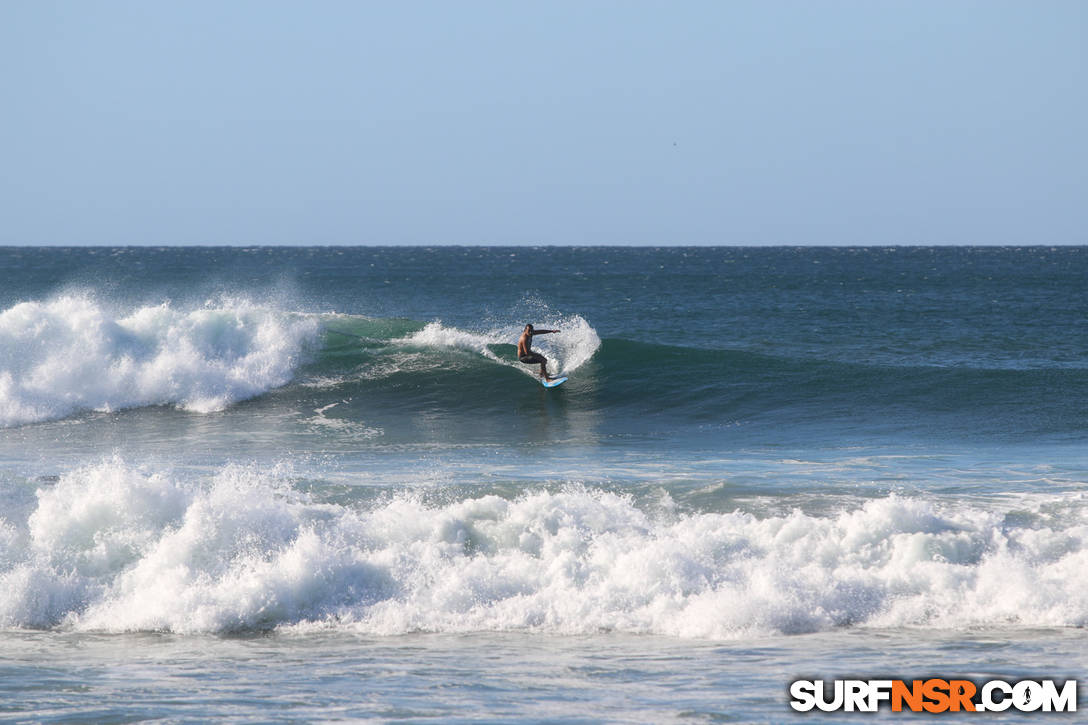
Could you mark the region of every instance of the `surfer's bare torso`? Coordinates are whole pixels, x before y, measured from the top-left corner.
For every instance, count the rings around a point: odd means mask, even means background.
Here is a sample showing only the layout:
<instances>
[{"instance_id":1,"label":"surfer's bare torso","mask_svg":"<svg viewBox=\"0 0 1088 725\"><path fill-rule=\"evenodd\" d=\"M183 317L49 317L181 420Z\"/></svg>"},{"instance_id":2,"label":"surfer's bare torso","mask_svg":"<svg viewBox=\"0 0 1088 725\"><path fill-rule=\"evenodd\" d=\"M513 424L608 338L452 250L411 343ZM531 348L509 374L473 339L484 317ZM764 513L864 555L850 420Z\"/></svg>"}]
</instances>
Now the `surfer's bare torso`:
<instances>
[{"instance_id":1,"label":"surfer's bare torso","mask_svg":"<svg viewBox=\"0 0 1088 725\"><path fill-rule=\"evenodd\" d=\"M547 374L547 360L545 356L531 349L532 339L534 335L541 334L558 333L558 330L545 329L534 329L531 324L527 324L518 340L517 351L519 361L525 364L540 364L540 377L550 381L551 379Z\"/></svg>"}]
</instances>

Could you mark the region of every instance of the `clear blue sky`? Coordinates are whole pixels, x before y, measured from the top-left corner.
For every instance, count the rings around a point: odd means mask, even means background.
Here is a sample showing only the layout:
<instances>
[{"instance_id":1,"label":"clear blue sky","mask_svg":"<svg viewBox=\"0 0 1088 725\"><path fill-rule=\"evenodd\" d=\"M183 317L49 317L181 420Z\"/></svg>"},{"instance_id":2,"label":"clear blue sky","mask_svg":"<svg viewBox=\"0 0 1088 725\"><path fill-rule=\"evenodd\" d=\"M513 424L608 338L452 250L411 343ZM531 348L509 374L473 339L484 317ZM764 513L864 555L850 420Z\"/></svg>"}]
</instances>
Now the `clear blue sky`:
<instances>
[{"instance_id":1,"label":"clear blue sky","mask_svg":"<svg viewBox=\"0 0 1088 725\"><path fill-rule=\"evenodd\" d=\"M1028 1L674 2L604 1L492 2L189 0L174 2L0 0L0 244L583 244L1088 243L1088 1Z\"/></svg>"}]
</instances>

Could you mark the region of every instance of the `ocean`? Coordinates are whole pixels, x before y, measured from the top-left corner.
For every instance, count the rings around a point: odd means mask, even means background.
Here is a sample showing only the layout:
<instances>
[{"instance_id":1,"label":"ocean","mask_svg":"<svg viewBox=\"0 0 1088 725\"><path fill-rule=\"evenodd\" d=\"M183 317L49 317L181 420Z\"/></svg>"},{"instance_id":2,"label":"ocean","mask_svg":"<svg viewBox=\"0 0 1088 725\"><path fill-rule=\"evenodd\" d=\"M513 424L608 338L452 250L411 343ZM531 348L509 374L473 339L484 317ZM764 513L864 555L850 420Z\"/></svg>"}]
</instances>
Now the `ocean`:
<instances>
[{"instance_id":1,"label":"ocean","mask_svg":"<svg viewBox=\"0 0 1088 725\"><path fill-rule=\"evenodd\" d=\"M41 722L228 721L776 722L804 718L789 705L793 680L858 678L1079 679L1083 704L1088 658L1088 247L897 247L832 248L254 247L0 249L0 720ZM561 331L533 341L567 383L548 391L515 356L516 339L525 323ZM948 712L941 721L979 721L973 714ZM883 708L883 718L919 719Z\"/></svg>"}]
</instances>

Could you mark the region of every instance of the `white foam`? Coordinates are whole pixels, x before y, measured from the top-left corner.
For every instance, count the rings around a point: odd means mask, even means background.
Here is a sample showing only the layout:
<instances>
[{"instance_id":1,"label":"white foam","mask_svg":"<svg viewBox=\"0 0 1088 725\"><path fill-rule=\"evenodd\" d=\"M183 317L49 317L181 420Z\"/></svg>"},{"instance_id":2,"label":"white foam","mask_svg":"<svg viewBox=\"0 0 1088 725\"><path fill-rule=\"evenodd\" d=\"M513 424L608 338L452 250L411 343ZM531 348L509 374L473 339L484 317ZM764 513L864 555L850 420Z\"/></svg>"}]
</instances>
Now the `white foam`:
<instances>
[{"instance_id":1,"label":"white foam","mask_svg":"<svg viewBox=\"0 0 1088 725\"><path fill-rule=\"evenodd\" d=\"M166 303L116 314L91 297L64 296L45 302L24 302L0 313L0 427L67 417L80 410L110 411L124 408L169 404L195 412L212 412L287 383L301 360L305 346L319 335L317 320L243 302L185 310Z\"/></svg>"},{"instance_id":2,"label":"white foam","mask_svg":"<svg viewBox=\"0 0 1088 725\"><path fill-rule=\"evenodd\" d=\"M461 349L477 353L491 360L499 361L498 357L489 349L487 345L503 342L509 342L493 335L477 333L444 326L441 322L430 322L422 329L403 338L397 342L410 345L424 347Z\"/></svg>"},{"instance_id":3,"label":"white foam","mask_svg":"<svg viewBox=\"0 0 1088 725\"><path fill-rule=\"evenodd\" d=\"M559 329L560 333L541 336L535 336L533 341L534 347L539 347L550 360L556 361L557 367L556 372L560 374L570 374L589 360L600 346L601 341L597 333L583 317L575 315L546 320L539 326L548 329Z\"/></svg>"},{"instance_id":4,"label":"white foam","mask_svg":"<svg viewBox=\"0 0 1088 725\"><path fill-rule=\"evenodd\" d=\"M582 316L574 315L543 320L537 326L543 329L559 329L561 333L536 336L533 341L534 348L539 349L549 360L549 368L556 374L569 374L588 361L600 346L600 338L590 324ZM446 326L437 321L429 323L422 329L398 341L402 344L425 347L460 349L476 353L490 360L505 364L535 376L538 368L502 360L490 350L489 345L506 344L515 344L521 332L521 327L504 326L484 332L474 332Z\"/></svg>"},{"instance_id":5,"label":"white foam","mask_svg":"<svg viewBox=\"0 0 1088 725\"><path fill-rule=\"evenodd\" d=\"M802 633L840 627L1024 627L1088 625L1088 591L1081 580L1088 561L1088 501L1078 494L1018 501L1013 516L1001 505L988 509L891 496L825 517L796 512L761 518L745 513L681 515L669 504L643 510L624 496L575 486L556 492L530 492L515 500L484 496L437 505L406 495L364 508L316 503L289 487L285 472L230 466L206 479L183 480L168 472L144 471L113 460L67 473L54 487L40 489L36 509L23 520L9 520L0 531L0 625L7 627L68 627L81 630L215 632L276 627L341 628L373 634L521 630L569 633L616 631L716 638Z\"/></svg>"},{"instance_id":6,"label":"white foam","mask_svg":"<svg viewBox=\"0 0 1088 725\"><path fill-rule=\"evenodd\" d=\"M341 436L363 439L368 439L384 435L383 429L371 427L359 421L353 420L349 417L328 417L327 412L340 405L349 402L345 400L323 406L314 410L314 415L304 420L306 424L314 428L336 431Z\"/></svg>"}]
</instances>

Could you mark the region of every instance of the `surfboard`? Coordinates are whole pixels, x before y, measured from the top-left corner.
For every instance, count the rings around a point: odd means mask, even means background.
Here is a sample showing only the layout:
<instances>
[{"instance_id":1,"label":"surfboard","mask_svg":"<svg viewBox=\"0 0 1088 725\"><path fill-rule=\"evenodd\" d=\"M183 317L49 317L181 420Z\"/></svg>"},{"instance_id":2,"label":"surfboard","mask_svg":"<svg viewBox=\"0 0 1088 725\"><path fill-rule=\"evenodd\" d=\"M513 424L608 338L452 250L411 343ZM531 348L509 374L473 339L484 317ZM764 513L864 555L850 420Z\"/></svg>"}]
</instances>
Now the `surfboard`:
<instances>
[{"instance_id":1,"label":"surfboard","mask_svg":"<svg viewBox=\"0 0 1088 725\"><path fill-rule=\"evenodd\" d=\"M541 379L541 384L546 388L553 388L558 386L564 382L568 379L565 375L561 377L550 380Z\"/></svg>"}]
</instances>

